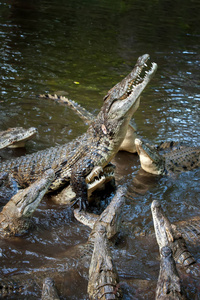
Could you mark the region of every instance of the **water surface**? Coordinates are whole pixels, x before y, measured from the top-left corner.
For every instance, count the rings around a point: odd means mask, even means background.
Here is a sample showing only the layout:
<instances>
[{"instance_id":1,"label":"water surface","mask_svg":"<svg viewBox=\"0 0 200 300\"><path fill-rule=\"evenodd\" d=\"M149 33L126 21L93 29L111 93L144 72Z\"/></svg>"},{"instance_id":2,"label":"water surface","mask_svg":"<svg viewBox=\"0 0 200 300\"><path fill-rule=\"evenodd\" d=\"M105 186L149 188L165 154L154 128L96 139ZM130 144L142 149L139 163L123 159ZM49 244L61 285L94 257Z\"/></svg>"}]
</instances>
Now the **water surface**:
<instances>
[{"instance_id":1,"label":"water surface","mask_svg":"<svg viewBox=\"0 0 200 300\"><path fill-rule=\"evenodd\" d=\"M87 126L68 108L47 100L40 99L35 96L40 93L60 93L76 101L96 115L102 104L102 99L109 89L129 73L140 55L149 53L152 61L158 63L158 70L154 78L142 94L140 107L133 117L138 129L138 133L144 140L154 144L166 140L175 140L196 146L200 144L199 116L200 106L200 79L199 70L200 60L199 43L200 33L199 26L200 6L199 1L121 1L60 1L36 1L0 1L0 130L18 126L29 127L34 126L38 128L38 136L27 144L26 150L5 150L0 153L3 160L67 142L85 132ZM134 188L135 177L140 167L137 155L121 152L113 161L116 165L116 183L126 182L129 186L126 203L123 212L123 222L119 242L113 246L113 255L125 293L124 299L153 299L159 270L158 249L155 239L151 239L140 234L153 227L150 206L153 199L160 199L171 221L181 220L199 213L200 171L196 170L182 174L176 178L166 177L159 179L154 177L146 178L146 194L136 194ZM45 199L40 205L33 218L35 226L25 237L18 237L0 241L0 247L2 252L1 263L1 275L7 276L39 269L43 265L53 262L58 264L68 250L68 262L73 265L69 252L73 253L73 246L86 241L91 230L75 221L70 207L59 207ZM80 265L65 273L59 293L63 299L87 299L87 269ZM200 297L198 282L182 274L189 299ZM21 297L35 299L40 297L39 288ZM199 261L199 247L190 244L190 250ZM105 204L110 201L111 196L104 199Z\"/></svg>"}]
</instances>

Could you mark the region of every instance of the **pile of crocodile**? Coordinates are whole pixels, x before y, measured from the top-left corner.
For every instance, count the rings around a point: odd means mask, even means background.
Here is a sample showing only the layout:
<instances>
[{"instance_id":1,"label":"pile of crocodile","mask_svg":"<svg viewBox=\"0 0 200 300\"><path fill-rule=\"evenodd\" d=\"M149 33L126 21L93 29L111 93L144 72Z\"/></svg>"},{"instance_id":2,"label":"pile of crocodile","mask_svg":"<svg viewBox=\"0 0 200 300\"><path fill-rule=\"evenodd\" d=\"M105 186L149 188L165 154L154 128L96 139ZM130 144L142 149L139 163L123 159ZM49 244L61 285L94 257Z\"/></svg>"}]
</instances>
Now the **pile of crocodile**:
<instances>
[{"instance_id":1,"label":"pile of crocodile","mask_svg":"<svg viewBox=\"0 0 200 300\"><path fill-rule=\"evenodd\" d=\"M39 95L71 107L89 126L86 133L68 143L6 161L0 162L0 189L11 198L0 214L0 234L2 238L23 234L31 228L31 218L45 194L50 194L53 201L58 204L73 205L75 218L92 229L86 244L74 246L74 256L84 264L89 262L88 291L89 299L123 299L123 294L116 268L113 261L111 250L114 236L120 231L120 217L125 201L127 190L126 186L117 187L115 194L111 202L99 216L87 212L93 194L107 185L113 185L115 167L111 162L119 150L139 154L141 168L146 172L157 175L175 174L199 167L200 147L189 147L173 142L164 142L158 146L146 144L138 137L131 118L140 105L140 95L155 74L157 67L156 63L152 63L151 68L147 70L148 54L139 57L132 72L112 88L104 98L102 108L96 117L73 101L61 96ZM196 217L190 220L172 224L165 215L158 200L153 202L151 206L155 233L160 253L160 271L156 291L156 299L187 299L175 264L180 264L182 272L187 272L199 278L200 270L197 262L188 249L186 243L190 243L192 239L199 239L200 227L200 217ZM59 266L46 265L38 271L0 279L0 291L2 298L17 292L18 296L28 286L36 284L41 287L42 299L59 299L59 284L58 277L62 278L62 272L66 272L64 267L58 272L54 272ZM25 130L21 128L13 129L0 133L0 149L6 147L23 147L26 140L36 134L36 128ZM61 264L64 266L69 257L67 253Z\"/></svg>"}]
</instances>

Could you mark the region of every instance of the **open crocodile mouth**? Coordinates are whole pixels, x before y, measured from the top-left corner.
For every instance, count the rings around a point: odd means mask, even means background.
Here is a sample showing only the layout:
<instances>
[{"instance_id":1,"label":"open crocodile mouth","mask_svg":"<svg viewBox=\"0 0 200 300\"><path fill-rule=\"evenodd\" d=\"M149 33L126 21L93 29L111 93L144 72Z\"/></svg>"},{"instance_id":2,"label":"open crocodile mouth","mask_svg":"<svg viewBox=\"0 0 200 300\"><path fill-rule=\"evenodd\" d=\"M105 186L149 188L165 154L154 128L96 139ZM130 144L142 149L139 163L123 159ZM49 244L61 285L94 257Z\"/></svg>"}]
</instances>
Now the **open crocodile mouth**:
<instances>
[{"instance_id":1,"label":"open crocodile mouth","mask_svg":"<svg viewBox=\"0 0 200 300\"><path fill-rule=\"evenodd\" d=\"M88 176L86 177L86 181L88 188L89 191L92 192L105 183L106 183L112 180L114 177L115 166L111 164L109 164L106 166L99 172L93 176L92 177Z\"/></svg>"},{"instance_id":2,"label":"open crocodile mouth","mask_svg":"<svg viewBox=\"0 0 200 300\"><path fill-rule=\"evenodd\" d=\"M104 108L104 112L108 113L111 111L112 113L116 111L123 111L129 107L133 108L131 104L135 104L136 106L136 101L139 97L141 93L152 78L155 73L157 69L157 64L153 62L150 67L147 64L150 57L148 54L146 54L140 57L139 57L135 66L131 72L120 82L113 87L113 88L109 90L107 95L104 97L104 101L108 100L107 104ZM126 106L125 105L123 109L124 101ZM135 111L137 108L135 106Z\"/></svg>"},{"instance_id":3,"label":"open crocodile mouth","mask_svg":"<svg viewBox=\"0 0 200 300\"><path fill-rule=\"evenodd\" d=\"M136 87L142 83L147 77L153 73L157 67L157 64L155 63L150 63L150 66L148 62L150 58L151 57L147 54L144 55L138 59L138 61L135 67L131 73L127 76L131 76L129 80L127 77L123 80L127 80L127 87L125 87L125 90L123 94L119 99L121 100L125 99L131 95L134 91Z\"/></svg>"}]
</instances>

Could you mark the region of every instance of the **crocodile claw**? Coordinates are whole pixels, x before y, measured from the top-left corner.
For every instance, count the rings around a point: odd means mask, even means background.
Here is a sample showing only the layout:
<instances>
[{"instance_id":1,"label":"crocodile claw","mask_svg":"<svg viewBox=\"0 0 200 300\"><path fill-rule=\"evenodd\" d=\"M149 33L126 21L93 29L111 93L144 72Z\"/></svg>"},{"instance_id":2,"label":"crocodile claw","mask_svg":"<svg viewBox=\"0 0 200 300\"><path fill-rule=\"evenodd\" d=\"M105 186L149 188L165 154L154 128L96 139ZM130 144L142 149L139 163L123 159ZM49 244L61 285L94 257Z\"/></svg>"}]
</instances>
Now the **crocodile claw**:
<instances>
[{"instance_id":1,"label":"crocodile claw","mask_svg":"<svg viewBox=\"0 0 200 300\"><path fill-rule=\"evenodd\" d=\"M79 207L79 212L83 209L85 212L88 205L89 206L88 200L87 199L85 200L80 197L79 197L73 202L74 203L70 206L73 207L78 203Z\"/></svg>"}]
</instances>

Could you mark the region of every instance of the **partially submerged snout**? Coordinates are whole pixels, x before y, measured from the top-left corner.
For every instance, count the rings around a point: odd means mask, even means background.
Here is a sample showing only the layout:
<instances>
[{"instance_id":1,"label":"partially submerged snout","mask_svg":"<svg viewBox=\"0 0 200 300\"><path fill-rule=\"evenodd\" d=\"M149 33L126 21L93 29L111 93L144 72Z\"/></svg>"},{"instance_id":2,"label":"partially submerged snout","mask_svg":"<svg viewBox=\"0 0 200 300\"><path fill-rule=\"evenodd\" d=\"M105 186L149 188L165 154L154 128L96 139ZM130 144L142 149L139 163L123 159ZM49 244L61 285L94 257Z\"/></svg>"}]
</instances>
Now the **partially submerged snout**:
<instances>
[{"instance_id":1,"label":"partially submerged snout","mask_svg":"<svg viewBox=\"0 0 200 300\"><path fill-rule=\"evenodd\" d=\"M166 258L172 256L172 251L170 247L166 246L161 249L161 253L160 253L162 257Z\"/></svg>"},{"instance_id":2,"label":"partially submerged snout","mask_svg":"<svg viewBox=\"0 0 200 300\"><path fill-rule=\"evenodd\" d=\"M159 246L160 249L166 246L171 242L173 241L173 237L172 228L170 223L168 219L163 212L160 202L158 200L154 200L151 205L151 209L153 220L154 226L157 242Z\"/></svg>"},{"instance_id":3,"label":"partially submerged snout","mask_svg":"<svg viewBox=\"0 0 200 300\"><path fill-rule=\"evenodd\" d=\"M144 169L146 172L157 175L160 175L165 173L165 162L164 158L160 155L159 154L157 150L150 146L146 144L141 140L138 138L136 138L135 141L136 149L139 156L142 169Z\"/></svg>"},{"instance_id":4,"label":"partially submerged snout","mask_svg":"<svg viewBox=\"0 0 200 300\"><path fill-rule=\"evenodd\" d=\"M0 235L4 237L5 236L18 235L24 233L29 227L30 223L30 219L33 213L36 209L43 197L55 177L54 172L51 168L43 174L41 178L36 181L31 185L25 189L20 191L12 197L8 203L4 207L0 215Z\"/></svg>"},{"instance_id":5,"label":"partially submerged snout","mask_svg":"<svg viewBox=\"0 0 200 300\"><path fill-rule=\"evenodd\" d=\"M151 205L151 208L153 212L156 208L160 208L161 206L161 205L160 201L156 200L154 200Z\"/></svg>"}]
</instances>

